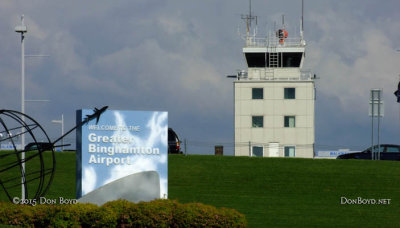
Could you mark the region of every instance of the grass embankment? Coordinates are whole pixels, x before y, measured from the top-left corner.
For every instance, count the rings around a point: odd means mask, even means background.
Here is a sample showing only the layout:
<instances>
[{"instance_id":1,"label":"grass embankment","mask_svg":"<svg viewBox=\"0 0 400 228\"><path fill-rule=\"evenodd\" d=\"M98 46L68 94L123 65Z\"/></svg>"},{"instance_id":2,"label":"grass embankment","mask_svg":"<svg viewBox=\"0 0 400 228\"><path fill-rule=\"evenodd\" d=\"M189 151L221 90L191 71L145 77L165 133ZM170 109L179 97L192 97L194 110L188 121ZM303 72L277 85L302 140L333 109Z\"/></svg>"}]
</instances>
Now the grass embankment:
<instances>
[{"instance_id":1,"label":"grass embankment","mask_svg":"<svg viewBox=\"0 0 400 228\"><path fill-rule=\"evenodd\" d=\"M180 203L199 202L220 207L233 208L246 215L250 227L341 227L345 226L364 227L400 227L400 166L400 162L378 161L341 160L288 159L280 158L263 158L204 156L197 156L169 155L169 199L177 199ZM75 154L70 152L58 153L56 153L57 162L55 179L46 197L55 198L62 196L66 198L75 198ZM360 197L364 199L390 199L390 204L372 205L341 205L341 196L351 200Z\"/></svg>"},{"instance_id":2,"label":"grass embankment","mask_svg":"<svg viewBox=\"0 0 400 228\"><path fill-rule=\"evenodd\" d=\"M53 199L58 199L59 195L65 198L75 198L75 169L76 165L75 160L75 152L56 152L55 155L56 159L56 163L55 167L56 169L52 183L46 195L46 198ZM21 196L20 177L19 165L9 170L3 171L0 175L0 180L7 183L3 184L8 187L18 185L17 187L7 188L12 196ZM26 165L27 180L31 180L28 184L28 189L29 195L27 196L32 198L37 189L38 179L34 179L39 176L40 164L40 160L39 156L36 156L27 162ZM44 159L44 168L45 172L50 172L53 160L50 152L45 152L43 157ZM11 156L6 156L0 160L0 167L3 169L10 166L9 164L16 161L15 155ZM8 198L0 186L0 200L5 202ZM48 174L44 180L45 188L49 180L49 176ZM34 153L33 152L29 152L25 154L27 158ZM0 153L10 153L7 151L0 151ZM8 182L5 180L9 180L13 180Z\"/></svg>"},{"instance_id":3,"label":"grass embankment","mask_svg":"<svg viewBox=\"0 0 400 228\"><path fill-rule=\"evenodd\" d=\"M323 160L301 159L230 157L200 156L169 156L169 198L177 199L181 202L191 202L196 201L220 207L234 208L246 215L250 227L341 227L345 226L366 227L400 227L400 162L347 160ZM341 197L352 199L359 197L366 199L391 199L391 205L341 205Z\"/></svg>"}]
</instances>

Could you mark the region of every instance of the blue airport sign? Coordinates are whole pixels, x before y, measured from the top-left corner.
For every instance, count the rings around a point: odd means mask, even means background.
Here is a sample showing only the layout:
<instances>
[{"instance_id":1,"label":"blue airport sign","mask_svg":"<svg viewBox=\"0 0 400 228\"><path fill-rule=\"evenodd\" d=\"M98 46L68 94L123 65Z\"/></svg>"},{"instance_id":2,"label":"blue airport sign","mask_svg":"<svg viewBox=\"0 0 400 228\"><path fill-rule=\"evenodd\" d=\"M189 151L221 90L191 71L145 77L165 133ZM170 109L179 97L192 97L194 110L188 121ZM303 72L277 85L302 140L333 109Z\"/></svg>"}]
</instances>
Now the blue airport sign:
<instances>
[{"instance_id":1,"label":"blue airport sign","mask_svg":"<svg viewBox=\"0 0 400 228\"><path fill-rule=\"evenodd\" d=\"M168 112L136 111L106 110L101 116L99 120L94 119L77 129L77 199L89 193L110 183L130 175L150 171L156 172L159 177L159 188L160 198L167 198L168 192L168 150L167 146L168 134ZM77 110L77 124L81 123L94 112L89 109Z\"/></svg>"}]
</instances>

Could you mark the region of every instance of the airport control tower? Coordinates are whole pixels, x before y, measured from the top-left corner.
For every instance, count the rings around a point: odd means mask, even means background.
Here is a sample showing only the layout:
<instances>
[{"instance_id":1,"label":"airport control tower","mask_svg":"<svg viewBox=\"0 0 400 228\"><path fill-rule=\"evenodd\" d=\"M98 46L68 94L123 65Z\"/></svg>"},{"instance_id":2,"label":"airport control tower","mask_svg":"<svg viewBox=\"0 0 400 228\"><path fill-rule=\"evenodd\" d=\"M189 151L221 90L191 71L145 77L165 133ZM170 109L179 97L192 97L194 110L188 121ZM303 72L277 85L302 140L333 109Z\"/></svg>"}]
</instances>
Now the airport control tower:
<instances>
[{"instance_id":1,"label":"airport control tower","mask_svg":"<svg viewBox=\"0 0 400 228\"><path fill-rule=\"evenodd\" d=\"M314 81L315 77L311 72L302 71L305 55L306 43L303 36L303 19L300 24L300 33L295 37L285 29L284 19L282 15L282 26L265 37L257 37L256 33L251 34L251 22L257 18L251 14L251 7L250 14L242 17L246 21L247 31L244 37L245 41L243 52L247 65L247 70L239 71L234 82L234 102L235 156L285 157L292 157L313 158L314 152L315 132L314 128L315 122L315 85Z\"/></svg>"}]
</instances>

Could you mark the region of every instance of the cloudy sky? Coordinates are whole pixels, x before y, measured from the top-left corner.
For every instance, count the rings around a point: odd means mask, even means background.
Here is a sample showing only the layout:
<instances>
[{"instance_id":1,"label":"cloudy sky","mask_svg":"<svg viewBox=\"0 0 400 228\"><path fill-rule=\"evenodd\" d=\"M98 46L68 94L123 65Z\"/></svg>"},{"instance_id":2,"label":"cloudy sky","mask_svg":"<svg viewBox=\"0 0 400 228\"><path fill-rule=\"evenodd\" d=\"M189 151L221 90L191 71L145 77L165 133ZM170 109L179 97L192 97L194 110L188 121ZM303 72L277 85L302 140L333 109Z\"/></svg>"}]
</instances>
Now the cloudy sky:
<instances>
[{"instance_id":1,"label":"cloudy sky","mask_svg":"<svg viewBox=\"0 0 400 228\"><path fill-rule=\"evenodd\" d=\"M107 105L112 109L131 110L153 110L169 112L169 126L175 129L180 136L189 140L189 153L213 153L213 145L223 143L227 151L231 150L233 139L233 82L225 76L246 67L241 49L244 43L238 34L238 30L243 31L244 24L240 17L248 12L248 0L130 0L44 1L2 0L0 4L0 98L0 108L20 110L21 71L20 38L13 28L20 23L20 16L24 14L28 32L25 44L26 54L44 54L50 57L26 58L26 99L51 99L50 103L26 103L26 113L37 119L53 138L59 134L60 126L51 122L64 114L66 129L74 127L76 109L100 107ZM368 115L369 89L374 88L383 88L386 114L381 124L381 142L400 144L400 104L396 103L393 93L396 89L400 71L400 40L400 2L396 0L336 0L305 0L305 36L307 43L305 68L310 69L320 77L317 82L316 123L316 146L323 149L336 148L362 149L370 145L371 121ZM285 14L285 22L290 34L297 33L301 11L301 0L252 0L253 13L258 15L258 33L263 36ZM68 138L73 141L74 134Z\"/></svg>"}]
</instances>

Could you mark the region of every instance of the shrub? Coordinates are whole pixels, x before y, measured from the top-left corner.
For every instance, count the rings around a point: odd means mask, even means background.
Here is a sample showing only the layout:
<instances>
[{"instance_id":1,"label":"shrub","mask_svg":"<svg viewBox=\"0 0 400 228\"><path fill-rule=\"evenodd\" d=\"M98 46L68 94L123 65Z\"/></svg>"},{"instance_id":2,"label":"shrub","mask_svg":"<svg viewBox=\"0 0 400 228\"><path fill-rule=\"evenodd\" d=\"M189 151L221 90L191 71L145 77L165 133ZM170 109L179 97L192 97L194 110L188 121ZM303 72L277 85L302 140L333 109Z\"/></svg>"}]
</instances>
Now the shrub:
<instances>
[{"instance_id":1,"label":"shrub","mask_svg":"<svg viewBox=\"0 0 400 228\"><path fill-rule=\"evenodd\" d=\"M246 221L244 216L238 212L234 210L225 208L217 209L215 207L198 203L192 203L188 204L178 205L175 216L176 227L246 227Z\"/></svg>"},{"instance_id":2,"label":"shrub","mask_svg":"<svg viewBox=\"0 0 400 228\"><path fill-rule=\"evenodd\" d=\"M0 202L0 224L14 225L18 226L29 227L33 227L33 221L32 223L33 214L31 208L21 205L16 205L11 203L5 202Z\"/></svg>"},{"instance_id":3,"label":"shrub","mask_svg":"<svg viewBox=\"0 0 400 228\"><path fill-rule=\"evenodd\" d=\"M176 201L170 200L156 200L149 202L132 203L125 200L119 200L106 203L102 207L92 204L58 205L40 205L36 206L22 205L15 205L7 202L0 202L0 224L15 225L26 227L246 227L246 221L244 216L235 210L223 208L219 209L214 207L198 203L181 204Z\"/></svg>"},{"instance_id":4,"label":"shrub","mask_svg":"<svg viewBox=\"0 0 400 228\"><path fill-rule=\"evenodd\" d=\"M176 207L177 202L170 200L155 200L151 202L141 202L137 204L131 203L122 199L117 201L113 201L105 204L104 207L109 207L119 211L119 215L118 224L122 227L170 227L173 222L174 215L174 211Z\"/></svg>"}]
</instances>

